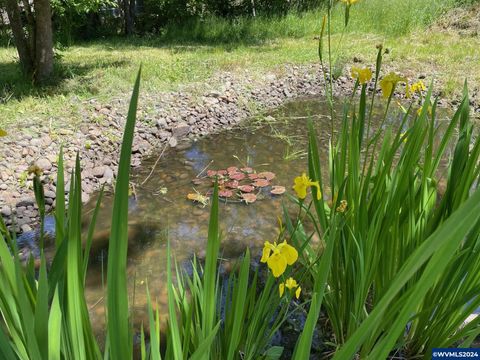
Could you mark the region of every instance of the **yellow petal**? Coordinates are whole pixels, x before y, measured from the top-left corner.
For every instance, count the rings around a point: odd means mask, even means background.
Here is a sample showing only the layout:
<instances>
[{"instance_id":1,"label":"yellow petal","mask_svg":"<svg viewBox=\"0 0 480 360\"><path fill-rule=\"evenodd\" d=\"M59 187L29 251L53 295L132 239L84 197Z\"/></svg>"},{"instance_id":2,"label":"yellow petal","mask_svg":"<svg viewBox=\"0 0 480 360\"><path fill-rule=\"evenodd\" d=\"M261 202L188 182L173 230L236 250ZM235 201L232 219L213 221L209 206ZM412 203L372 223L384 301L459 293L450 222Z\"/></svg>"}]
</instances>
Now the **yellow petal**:
<instances>
[{"instance_id":1,"label":"yellow petal","mask_svg":"<svg viewBox=\"0 0 480 360\"><path fill-rule=\"evenodd\" d=\"M277 278L283 274L285 270L287 265L287 261L283 255L279 254L273 254L267 261L268 266L272 271L273 276Z\"/></svg>"},{"instance_id":2,"label":"yellow petal","mask_svg":"<svg viewBox=\"0 0 480 360\"><path fill-rule=\"evenodd\" d=\"M295 280L291 277L290 277L286 280L285 285L286 287L291 290L292 289L296 288L298 285L296 281L297 280Z\"/></svg>"},{"instance_id":3,"label":"yellow petal","mask_svg":"<svg viewBox=\"0 0 480 360\"><path fill-rule=\"evenodd\" d=\"M0 137L2 137L7 136L7 132L4 130L0 128Z\"/></svg>"},{"instance_id":4,"label":"yellow petal","mask_svg":"<svg viewBox=\"0 0 480 360\"><path fill-rule=\"evenodd\" d=\"M299 299L301 291L301 287L298 287L295 293L297 299Z\"/></svg>"},{"instance_id":5,"label":"yellow petal","mask_svg":"<svg viewBox=\"0 0 480 360\"><path fill-rule=\"evenodd\" d=\"M310 182L309 185L315 187L316 187L317 191L317 200L320 200L321 198L321 193L319 183L318 181L314 182Z\"/></svg>"},{"instance_id":6,"label":"yellow petal","mask_svg":"<svg viewBox=\"0 0 480 360\"><path fill-rule=\"evenodd\" d=\"M292 265L297 261L298 257L298 253L296 249L292 246L288 244L284 241L283 245L280 250L281 253L285 258L288 265Z\"/></svg>"},{"instance_id":7,"label":"yellow petal","mask_svg":"<svg viewBox=\"0 0 480 360\"><path fill-rule=\"evenodd\" d=\"M383 78L380 82L380 85L382 92L384 98L389 98L392 92L393 88L393 83L384 79Z\"/></svg>"},{"instance_id":8,"label":"yellow petal","mask_svg":"<svg viewBox=\"0 0 480 360\"><path fill-rule=\"evenodd\" d=\"M279 293L280 297L282 297L284 293L285 286L284 283L280 283L279 286Z\"/></svg>"},{"instance_id":9,"label":"yellow petal","mask_svg":"<svg viewBox=\"0 0 480 360\"><path fill-rule=\"evenodd\" d=\"M305 199L306 197L307 191L306 193L306 188L304 185L300 184L299 185L295 185L293 188L296 193L298 198L301 199Z\"/></svg>"},{"instance_id":10,"label":"yellow petal","mask_svg":"<svg viewBox=\"0 0 480 360\"><path fill-rule=\"evenodd\" d=\"M270 256L271 250L267 245L268 243L266 242L262 252L262 257L260 261L265 264Z\"/></svg>"}]
</instances>

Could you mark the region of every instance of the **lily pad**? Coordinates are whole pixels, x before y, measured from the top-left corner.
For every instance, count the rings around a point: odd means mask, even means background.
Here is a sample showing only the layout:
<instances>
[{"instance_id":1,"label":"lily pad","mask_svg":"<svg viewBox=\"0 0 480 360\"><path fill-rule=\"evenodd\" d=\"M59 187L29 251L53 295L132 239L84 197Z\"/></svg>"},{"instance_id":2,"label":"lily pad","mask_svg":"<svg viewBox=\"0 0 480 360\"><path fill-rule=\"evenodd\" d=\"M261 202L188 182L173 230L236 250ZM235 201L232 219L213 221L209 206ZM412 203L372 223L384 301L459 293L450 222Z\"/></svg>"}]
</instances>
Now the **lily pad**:
<instances>
[{"instance_id":1,"label":"lily pad","mask_svg":"<svg viewBox=\"0 0 480 360\"><path fill-rule=\"evenodd\" d=\"M222 176L227 175L227 170L218 170L217 173L217 175L221 175Z\"/></svg>"},{"instance_id":2,"label":"lily pad","mask_svg":"<svg viewBox=\"0 0 480 360\"><path fill-rule=\"evenodd\" d=\"M266 171L268 172L264 172L258 173L258 177L261 178L263 178L269 181L275 178L276 175L272 172Z\"/></svg>"},{"instance_id":3,"label":"lily pad","mask_svg":"<svg viewBox=\"0 0 480 360\"><path fill-rule=\"evenodd\" d=\"M280 186L276 185L278 186L272 186L271 193L272 194L276 195L280 195L284 193L285 193L286 190L284 186Z\"/></svg>"},{"instance_id":4,"label":"lily pad","mask_svg":"<svg viewBox=\"0 0 480 360\"><path fill-rule=\"evenodd\" d=\"M242 198L245 203L252 203L256 201L257 200L257 196L255 194L249 193L245 193L241 195Z\"/></svg>"},{"instance_id":5,"label":"lily pad","mask_svg":"<svg viewBox=\"0 0 480 360\"><path fill-rule=\"evenodd\" d=\"M250 173L249 175L248 173L248 177L250 180L254 180L258 178L258 174L256 173Z\"/></svg>"},{"instance_id":6,"label":"lily pad","mask_svg":"<svg viewBox=\"0 0 480 360\"><path fill-rule=\"evenodd\" d=\"M237 172L238 170L238 168L234 166L229 167L227 168L227 172L230 173Z\"/></svg>"},{"instance_id":7,"label":"lily pad","mask_svg":"<svg viewBox=\"0 0 480 360\"><path fill-rule=\"evenodd\" d=\"M253 186L249 185L241 185L243 186L238 186L238 189L243 192L246 193L251 193L255 188Z\"/></svg>"},{"instance_id":8,"label":"lily pad","mask_svg":"<svg viewBox=\"0 0 480 360\"><path fill-rule=\"evenodd\" d=\"M233 191L226 189L222 190L220 190L218 194L220 197L229 198L233 196L234 195Z\"/></svg>"},{"instance_id":9,"label":"lily pad","mask_svg":"<svg viewBox=\"0 0 480 360\"><path fill-rule=\"evenodd\" d=\"M270 184L268 180L259 178L253 182L253 186L258 187L265 187L269 185Z\"/></svg>"},{"instance_id":10,"label":"lily pad","mask_svg":"<svg viewBox=\"0 0 480 360\"><path fill-rule=\"evenodd\" d=\"M213 170L207 170L207 176L209 177L213 177L217 175L217 171Z\"/></svg>"},{"instance_id":11,"label":"lily pad","mask_svg":"<svg viewBox=\"0 0 480 360\"><path fill-rule=\"evenodd\" d=\"M234 180L238 180L239 181L244 179L245 178L245 174L240 172L237 172L229 174L230 179Z\"/></svg>"},{"instance_id":12,"label":"lily pad","mask_svg":"<svg viewBox=\"0 0 480 360\"><path fill-rule=\"evenodd\" d=\"M239 187L239 182L236 180L235 180L225 183L225 187L227 187L231 189L235 189Z\"/></svg>"}]
</instances>

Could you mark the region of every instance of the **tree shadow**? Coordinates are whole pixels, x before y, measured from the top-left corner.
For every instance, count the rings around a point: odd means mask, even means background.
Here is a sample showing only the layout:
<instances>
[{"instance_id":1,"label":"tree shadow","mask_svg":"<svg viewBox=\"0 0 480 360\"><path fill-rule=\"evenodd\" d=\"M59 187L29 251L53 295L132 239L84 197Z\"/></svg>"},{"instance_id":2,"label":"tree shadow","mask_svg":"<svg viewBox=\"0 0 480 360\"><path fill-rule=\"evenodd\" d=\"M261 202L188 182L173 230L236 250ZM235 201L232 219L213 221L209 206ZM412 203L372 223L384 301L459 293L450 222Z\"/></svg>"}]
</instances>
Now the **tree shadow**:
<instances>
[{"instance_id":1,"label":"tree shadow","mask_svg":"<svg viewBox=\"0 0 480 360\"><path fill-rule=\"evenodd\" d=\"M60 59L56 59L54 73L46 83L40 86L34 84L32 80L27 77L22 73L20 65L18 61L12 60L13 61L0 62L0 104L13 100L20 100L26 97L41 97L57 95L67 95L76 90L75 87L71 87L67 86L69 80L73 79L78 77L82 79L81 83L88 91L89 79L88 75L93 71L97 69L104 69L112 67L123 67L129 62L125 60L117 61L105 61L88 64L78 63L65 63Z\"/></svg>"}]
</instances>

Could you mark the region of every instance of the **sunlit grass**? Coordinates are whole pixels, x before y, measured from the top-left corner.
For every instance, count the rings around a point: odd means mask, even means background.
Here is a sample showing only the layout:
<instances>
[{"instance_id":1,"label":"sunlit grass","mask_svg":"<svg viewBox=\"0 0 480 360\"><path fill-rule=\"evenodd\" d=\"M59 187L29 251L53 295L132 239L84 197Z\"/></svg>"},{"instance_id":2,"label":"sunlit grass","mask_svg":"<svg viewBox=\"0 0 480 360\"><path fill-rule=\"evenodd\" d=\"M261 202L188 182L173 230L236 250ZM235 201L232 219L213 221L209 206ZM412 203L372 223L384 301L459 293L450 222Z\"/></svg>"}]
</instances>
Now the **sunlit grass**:
<instances>
[{"instance_id":1,"label":"sunlit grass","mask_svg":"<svg viewBox=\"0 0 480 360\"><path fill-rule=\"evenodd\" d=\"M82 101L94 97L105 103L116 97L124 98L129 91L139 64L143 64L144 93L156 96L158 92L176 90L182 84L190 85L200 93L208 86L216 86L209 79L219 72L227 71L242 77L246 69L251 77L260 79L266 72L284 73L284 64L305 64L317 62L316 40L322 11L318 10L301 16L291 15L281 19L257 19L242 40L223 39L218 35L228 24L216 19L216 25L210 23L210 35L187 41L182 33L168 35L164 38L132 39L112 39L77 45L60 51L59 69L60 79L54 86L43 89L34 89L29 82L23 79L15 63L16 54L13 48L0 48L0 125L7 128L30 121L49 123L54 128L67 123L71 125L82 121ZM447 96L459 96L462 80L465 76L472 85L480 82L480 65L478 49L480 42L479 37L460 37L454 33L425 30L425 26L441 13L441 9L451 6L451 1L428 2L434 11L428 15L421 11L427 4L422 1L389 2L378 7L379 1L360 2L352 11L352 20L345 35L334 34L332 47L334 59L341 53L341 57L337 63L337 75L346 74L354 56L361 59L365 65L373 65L374 44L383 42L392 52L385 60L385 65L414 78L421 74L440 74L436 88ZM343 15L342 8L337 7L333 15L333 25L339 29ZM341 38L342 46L337 46Z\"/></svg>"}]
</instances>

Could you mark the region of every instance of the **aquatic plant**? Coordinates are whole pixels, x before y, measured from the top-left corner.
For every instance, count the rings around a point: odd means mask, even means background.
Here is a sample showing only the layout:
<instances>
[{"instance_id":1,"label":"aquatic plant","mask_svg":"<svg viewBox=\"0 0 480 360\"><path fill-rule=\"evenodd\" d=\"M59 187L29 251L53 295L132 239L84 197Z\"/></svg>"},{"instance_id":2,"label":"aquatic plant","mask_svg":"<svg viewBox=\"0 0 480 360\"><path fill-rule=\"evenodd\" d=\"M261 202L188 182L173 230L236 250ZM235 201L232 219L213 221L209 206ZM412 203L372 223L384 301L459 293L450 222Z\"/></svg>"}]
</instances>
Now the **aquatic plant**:
<instances>
[{"instance_id":1,"label":"aquatic plant","mask_svg":"<svg viewBox=\"0 0 480 360\"><path fill-rule=\"evenodd\" d=\"M215 170L210 169L206 171L206 176L196 175L198 176L191 181L196 185L195 192L187 194L187 199L201 204L205 206L209 202L209 198L212 193L211 185L218 184L219 188L218 196L226 201L241 202L248 204L255 202L258 199L263 198L267 195L280 195L284 194L286 190L284 186L278 185L272 185L271 182L276 176L273 172L267 171L258 172L254 169L250 167L245 167L239 168L235 166L231 166L225 169ZM199 191L197 186L201 186L205 189Z\"/></svg>"}]
</instances>

